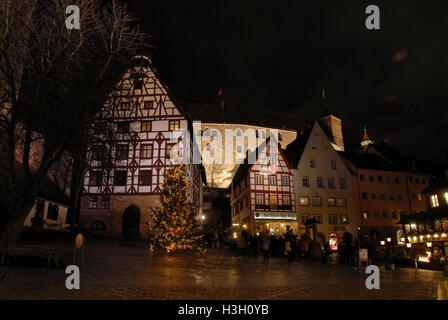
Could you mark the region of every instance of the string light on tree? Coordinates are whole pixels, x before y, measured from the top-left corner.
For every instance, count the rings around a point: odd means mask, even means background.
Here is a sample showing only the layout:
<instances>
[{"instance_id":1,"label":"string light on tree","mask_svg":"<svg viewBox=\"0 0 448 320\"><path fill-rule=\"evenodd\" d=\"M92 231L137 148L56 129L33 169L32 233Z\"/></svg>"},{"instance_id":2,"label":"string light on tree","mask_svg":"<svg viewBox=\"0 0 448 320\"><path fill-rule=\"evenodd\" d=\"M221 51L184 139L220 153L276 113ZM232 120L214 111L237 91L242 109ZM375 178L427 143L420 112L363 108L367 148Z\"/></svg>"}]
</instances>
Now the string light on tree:
<instances>
[{"instance_id":1,"label":"string light on tree","mask_svg":"<svg viewBox=\"0 0 448 320\"><path fill-rule=\"evenodd\" d=\"M153 246L159 247L164 249L168 252L172 252L189 249L195 249L202 250L199 246L200 240L202 236L202 228L199 223L197 217L198 209L194 203L189 200L189 184L186 178L186 170L185 165L170 165L165 171L161 195L161 206L154 209L151 221L148 224L148 232Z\"/></svg>"}]
</instances>

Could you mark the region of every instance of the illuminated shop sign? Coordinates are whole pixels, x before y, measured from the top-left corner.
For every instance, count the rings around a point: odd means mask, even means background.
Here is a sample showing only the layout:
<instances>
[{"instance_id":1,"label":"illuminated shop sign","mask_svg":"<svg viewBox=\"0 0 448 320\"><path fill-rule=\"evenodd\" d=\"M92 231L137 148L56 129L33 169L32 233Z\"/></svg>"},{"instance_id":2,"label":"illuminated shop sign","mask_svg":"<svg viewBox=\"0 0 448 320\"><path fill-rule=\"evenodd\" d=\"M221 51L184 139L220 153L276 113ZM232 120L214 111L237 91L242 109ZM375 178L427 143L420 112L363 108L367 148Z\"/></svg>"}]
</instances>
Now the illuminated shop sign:
<instances>
[{"instance_id":1,"label":"illuminated shop sign","mask_svg":"<svg viewBox=\"0 0 448 320\"><path fill-rule=\"evenodd\" d=\"M283 212L255 212L254 215L255 219L263 219L282 220L297 220L297 218L295 214Z\"/></svg>"}]
</instances>

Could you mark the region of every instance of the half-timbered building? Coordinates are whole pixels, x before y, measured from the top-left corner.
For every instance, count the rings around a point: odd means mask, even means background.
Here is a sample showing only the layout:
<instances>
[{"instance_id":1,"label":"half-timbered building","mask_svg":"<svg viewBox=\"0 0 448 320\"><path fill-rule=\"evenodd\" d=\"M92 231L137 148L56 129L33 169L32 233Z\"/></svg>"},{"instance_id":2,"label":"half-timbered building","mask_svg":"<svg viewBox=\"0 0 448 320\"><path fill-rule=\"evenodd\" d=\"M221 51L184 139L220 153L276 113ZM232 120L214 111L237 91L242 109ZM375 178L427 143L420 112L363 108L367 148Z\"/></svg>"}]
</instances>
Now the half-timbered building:
<instances>
[{"instance_id":1,"label":"half-timbered building","mask_svg":"<svg viewBox=\"0 0 448 320\"><path fill-rule=\"evenodd\" d=\"M294 177L292 172L280 146L276 140L271 136L256 149L253 163L250 163L251 156L249 151L244 163L240 164L231 184L231 198L232 224L240 230L245 230L252 234L257 233L266 229L275 234L284 234L288 225L297 235L298 229L296 211L296 206L294 186Z\"/></svg>"},{"instance_id":2,"label":"half-timbered building","mask_svg":"<svg viewBox=\"0 0 448 320\"><path fill-rule=\"evenodd\" d=\"M153 207L159 203L165 168L170 164L170 155L192 152L193 148L189 148L192 144L193 134L176 138L173 133L181 131L191 133L191 124L179 104L174 101L166 86L161 82L149 58L145 56L136 56L131 68L125 72L99 114L91 132L100 142L92 148L89 157L89 165L84 181L83 196L81 200L80 225L90 230L108 234L128 236L132 232L145 236L144 225L149 221ZM199 207L202 187L200 165L191 163L187 164L187 178L191 184L190 197ZM106 125L112 125L113 139L111 146L106 144L105 130L100 130Z\"/></svg>"}]
</instances>

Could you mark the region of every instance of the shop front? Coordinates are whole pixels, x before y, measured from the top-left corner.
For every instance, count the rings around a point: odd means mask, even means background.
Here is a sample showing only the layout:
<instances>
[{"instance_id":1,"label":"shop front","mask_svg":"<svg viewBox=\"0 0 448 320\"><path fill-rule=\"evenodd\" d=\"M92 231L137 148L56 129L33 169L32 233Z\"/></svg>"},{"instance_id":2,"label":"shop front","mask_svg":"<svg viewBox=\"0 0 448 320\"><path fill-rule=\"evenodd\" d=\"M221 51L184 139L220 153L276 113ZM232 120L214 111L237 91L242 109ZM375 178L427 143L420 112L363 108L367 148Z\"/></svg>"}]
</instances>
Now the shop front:
<instances>
[{"instance_id":1,"label":"shop front","mask_svg":"<svg viewBox=\"0 0 448 320\"><path fill-rule=\"evenodd\" d=\"M448 216L446 210L436 210L432 209L425 213L414 214L401 217L400 223L403 227L403 238L409 258L414 259L418 265L439 269L447 262L448 242Z\"/></svg>"},{"instance_id":2,"label":"shop front","mask_svg":"<svg viewBox=\"0 0 448 320\"><path fill-rule=\"evenodd\" d=\"M270 234L282 236L286 232L287 228L292 229L293 235L298 235L298 225L297 218L295 213L285 212L254 212L253 218L254 220L254 231L257 233L268 231Z\"/></svg>"}]
</instances>

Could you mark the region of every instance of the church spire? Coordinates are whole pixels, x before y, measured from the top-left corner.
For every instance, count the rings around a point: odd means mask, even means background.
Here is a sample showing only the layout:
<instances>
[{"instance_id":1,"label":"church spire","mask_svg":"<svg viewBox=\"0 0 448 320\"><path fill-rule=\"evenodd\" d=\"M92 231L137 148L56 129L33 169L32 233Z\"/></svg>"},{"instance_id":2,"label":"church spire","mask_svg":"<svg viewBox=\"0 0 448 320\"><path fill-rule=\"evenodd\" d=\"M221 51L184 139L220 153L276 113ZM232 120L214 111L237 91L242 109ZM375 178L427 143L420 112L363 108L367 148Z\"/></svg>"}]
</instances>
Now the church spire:
<instances>
[{"instance_id":1,"label":"church spire","mask_svg":"<svg viewBox=\"0 0 448 320\"><path fill-rule=\"evenodd\" d=\"M362 140L360 144L361 144L361 148L365 151L368 147L369 145L374 143L374 141L370 139L367 133L367 130L365 124L364 127L364 135Z\"/></svg>"}]
</instances>

